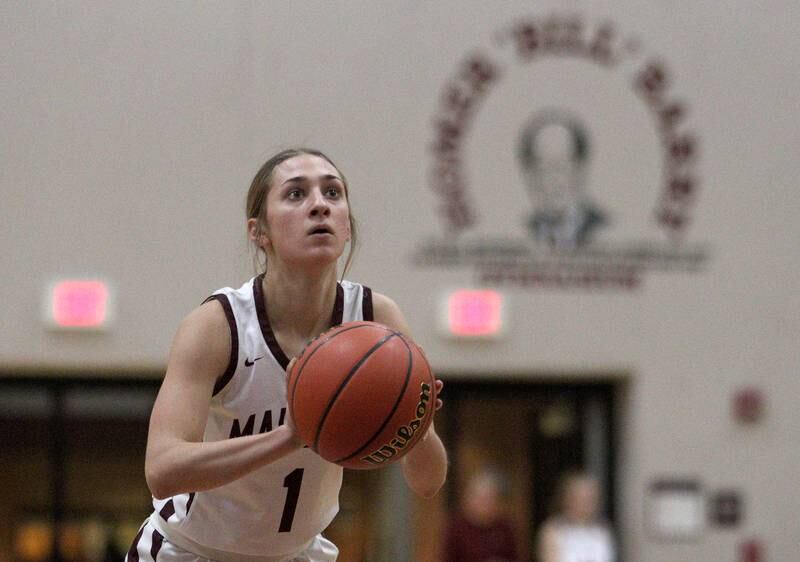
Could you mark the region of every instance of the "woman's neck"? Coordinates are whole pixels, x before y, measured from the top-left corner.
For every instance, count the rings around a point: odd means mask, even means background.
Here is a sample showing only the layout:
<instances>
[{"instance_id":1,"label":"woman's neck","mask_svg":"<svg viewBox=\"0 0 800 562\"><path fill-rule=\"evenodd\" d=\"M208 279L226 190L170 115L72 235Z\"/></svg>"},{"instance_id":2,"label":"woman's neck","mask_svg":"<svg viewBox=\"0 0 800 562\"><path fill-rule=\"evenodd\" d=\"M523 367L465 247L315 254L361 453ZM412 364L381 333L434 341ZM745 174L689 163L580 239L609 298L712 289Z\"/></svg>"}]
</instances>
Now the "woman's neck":
<instances>
[{"instance_id":1,"label":"woman's neck","mask_svg":"<svg viewBox=\"0 0 800 562\"><path fill-rule=\"evenodd\" d=\"M270 324L275 332L279 332L308 339L317 335L329 327L336 296L337 279L335 266L324 270L311 273L283 268L270 266L262 282Z\"/></svg>"},{"instance_id":2,"label":"woman's neck","mask_svg":"<svg viewBox=\"0 0 800 562\"><path fill-rule=\"evenodd\" d=\"M563 520L574 526L587 526L593 524L593 517L582 514L575 514L565 513L563 516Z\"/></svg>"}]
</instances>

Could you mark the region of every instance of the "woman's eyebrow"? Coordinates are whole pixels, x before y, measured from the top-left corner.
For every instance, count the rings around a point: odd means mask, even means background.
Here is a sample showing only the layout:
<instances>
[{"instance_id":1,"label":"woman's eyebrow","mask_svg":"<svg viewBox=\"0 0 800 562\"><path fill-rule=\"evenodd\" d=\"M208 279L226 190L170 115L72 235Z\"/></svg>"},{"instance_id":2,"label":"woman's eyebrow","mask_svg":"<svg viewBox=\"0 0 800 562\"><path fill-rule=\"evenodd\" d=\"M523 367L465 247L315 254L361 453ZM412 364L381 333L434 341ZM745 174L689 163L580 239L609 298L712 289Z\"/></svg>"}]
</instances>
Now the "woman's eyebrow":
<instances>
[{"instance_id":1,"label":"woman's eyebrow","mask_svg":"<svg viewBox=\"0 0 800 562\"><path fill-rule=\"evenodd\" d=\"M308 176L295 176L284 181L283 184L294 183L300 183L308 181ZM340 182L344 182L341 178L335 175L331 174L327 174L325 175L319 176L319 180L337 180Z\"/></svg>"}]
</instances>

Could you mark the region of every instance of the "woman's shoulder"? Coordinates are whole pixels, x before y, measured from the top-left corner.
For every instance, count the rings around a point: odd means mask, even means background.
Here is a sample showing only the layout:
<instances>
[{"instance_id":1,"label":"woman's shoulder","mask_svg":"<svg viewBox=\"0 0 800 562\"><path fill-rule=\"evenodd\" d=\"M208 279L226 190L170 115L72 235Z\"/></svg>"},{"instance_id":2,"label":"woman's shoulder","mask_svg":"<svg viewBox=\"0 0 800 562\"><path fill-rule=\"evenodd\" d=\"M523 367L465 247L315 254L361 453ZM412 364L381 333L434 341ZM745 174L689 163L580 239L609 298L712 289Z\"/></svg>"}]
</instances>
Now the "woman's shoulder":
<instances>
[{"instance_id":1,"label":"woman's shoulder","mask_svg":"<svg viewBox=\"0 0 800 562\"><path fill-rule=\"evenodd\" d=\"M209 299L189 312L182 320L178 330L179 334L183 333L201 339L216 339L218 336L227 334L229 329L228 322L224 308L221 302L216 299Z\"/></svg>"},{"instance_id":2,"label":"woman's shoulder","mask_svg":"<svg viewBox=\"0 0 800 562\"><path fill-rule=\"evenodd\" d=\"M385 311L399 311L399 307L395 301L391 298L385 294L377 291L372 291L373 302L373 306L377 309Z\"/></svg>"},{"instance_id":3,"label":"woman's shoulder","mask_svg":"<svg viewBox=\"0 0 800 562\"><path fill-rule=\"evenodd\" d=\"M339 283L345 291L356 291L360 289L363 291L369 291L371 298L371 302L375 316L375 321L382 322L378 318L391 318L401 314L400 308L394 300L382 292L376 291L364 284L348 280L342 280Z\"/></svg>"},{"instance_id":4,"label":"woman's shoulder","mask_svg":"<svg viewBox=\"0 0 800 562\"><path fill-rule=\"evenodd\" d=\"M174 337L170 351L167 372L167 376L191 378L201 377L205 373L211 382L227 367L231 354L232 337L224 310L221 304L215 300L209 300L198 306L183 318Z\"/></svg>"},{"instance_id":5,"label":"woman's shoulder","mask_svg":"<svg viewBox=\"0 0 800 562\"><path fill-rule=\"evenodd\" d=\"M559 518L554 517L550 517L543 522L540 528L540 533L543 535L551 535L557 532L561 526Z\"/></svg>"},{"instance_id":6,"label":"woman's shoulder","mask_svg":"<svg viewBox=\"0 0 800 562\"><path fill-rule=\"evenodd\" d=\"M593 520L584 524L574 524L567 519L562 517L555 516L549 518L542 524L541 531L553 534L565 533L574 530L597 532L603 533L610 532L610 525L605 521L601 519Z\"/></svg>"},{"instance_id":7,"label":"woman's shoulder","mask_svg":"<svg viewBox=\"0 0 800 562\"><path fill-rule=\"evenodd\" d=\"M238 287L226 286L219 288L214 291L207 297L205 302L220 296L226 296L229 298L249 300L253 298L254 293L259 290L258 284L263 280L264 274L262 274L252 277Z\"/></svg>"},{"instance_id":8,"label":"woman's shoulder","mask_svg":"<svg viewBox=\"0 0 800 562\"><path fill-rule=\"evenodd\" d=\"M402 312L397 304L393 299L382 293L374 292L372 297L374 318L375 321L386 325L410 337L410 328Z\"/></svg>"}]
</instances>

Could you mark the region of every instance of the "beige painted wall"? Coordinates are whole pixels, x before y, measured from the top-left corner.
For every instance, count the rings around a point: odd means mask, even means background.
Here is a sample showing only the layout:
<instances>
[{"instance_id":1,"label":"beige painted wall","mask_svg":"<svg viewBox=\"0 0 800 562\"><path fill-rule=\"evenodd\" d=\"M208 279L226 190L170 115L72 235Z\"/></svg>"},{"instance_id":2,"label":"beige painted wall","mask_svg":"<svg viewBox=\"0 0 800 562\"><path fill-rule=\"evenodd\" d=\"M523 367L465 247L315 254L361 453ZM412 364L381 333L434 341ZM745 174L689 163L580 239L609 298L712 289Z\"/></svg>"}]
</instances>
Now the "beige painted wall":
<instances>
[{"instance_id":1,"label":"beige painted wall","mask_svg":"<svg viewBox=\"0 0 800 562\"><path fill-rule=\"evenodd\" d=\"M748 2L552 2L394 3L167 3L85 2L78 4L5 2L0 9L0 46L4 74L0 94L3 119L0 232L3 247L0 364L6 373L41 369L161 369L178 320L217 286L240 284L249 274L242 203L248 182L267 155L284 145L307 144L327 150L349 177L364 240L352 277L396 298L440 373L503 377L512 374L632 372L620 481L628 560L732 560L740 539L763 537L771 560L789 560L797 548L799 491L791 484L800 461L795 405L800 325L800 239L797 144L798 4L784 0L765 3L755 11ZM702 274L648 272L638 291L509 289L511 329L501 341L477 344L454 343L437 335L435 313L442 290L476 283L470 269L415 269L409 259L418 242L442 234L436 198L428 186L433 123L444 84L468 52L499 53L495 35L509 23L566 9L593 27L606 18L640 41L640 51L663 57L676 78L669 92L689 104L688 126L701 140L701 158L696 168L702 182L687 240L710 246L710 260ZM512 136L534 107L567 106L589 119L600 162L592 168L591 191L616 214L609 239L660 237L650 215L660 179L659 149L653 122L629 84L631 67L604 70L586 61L551 58L530 65L510 64L475 116L465 148L471 194L482 217L469 236L525 236L519 223L530 204L520 186ZM746 521L735 531L707 530L697 541L684 544L654 541L643 531L643 493L649 481L661 475L697 476L709 490L732 486L745 491ZM110 332L83 336L48 332L39 318L46 283L59 276L100 276L109 280L117 296L116 322ZM754 428L737 427L729 415L732 392L742 384L760 385L769 401L766 419Z\"/></svg>"}]
</instances>

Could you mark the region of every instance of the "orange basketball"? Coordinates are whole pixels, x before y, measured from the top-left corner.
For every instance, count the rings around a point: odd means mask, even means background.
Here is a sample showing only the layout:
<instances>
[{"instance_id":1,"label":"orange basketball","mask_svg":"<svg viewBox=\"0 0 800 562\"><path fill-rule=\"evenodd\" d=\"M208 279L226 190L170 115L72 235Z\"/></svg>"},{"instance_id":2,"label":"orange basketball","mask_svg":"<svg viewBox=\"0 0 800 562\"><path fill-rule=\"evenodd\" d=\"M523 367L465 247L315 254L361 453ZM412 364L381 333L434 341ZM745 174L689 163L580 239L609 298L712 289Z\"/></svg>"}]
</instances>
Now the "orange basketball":
<instances>
[{"instance_id":1,"label":"orange basketball","mask_svg":"<svg viewBox=\"0 0 800 562\"><path fill-rule=\"evenodd\" d=\"M287 386L288 408L301 440L325 459L348 468L371 469L384 466L399 459L413 447L427 430L434 415L436 397L433 373L421 349L408 337L384 325L375 322L359 321L336 326L310 342L300 354L288 375Z\"/></svg>"}]
</instances>

